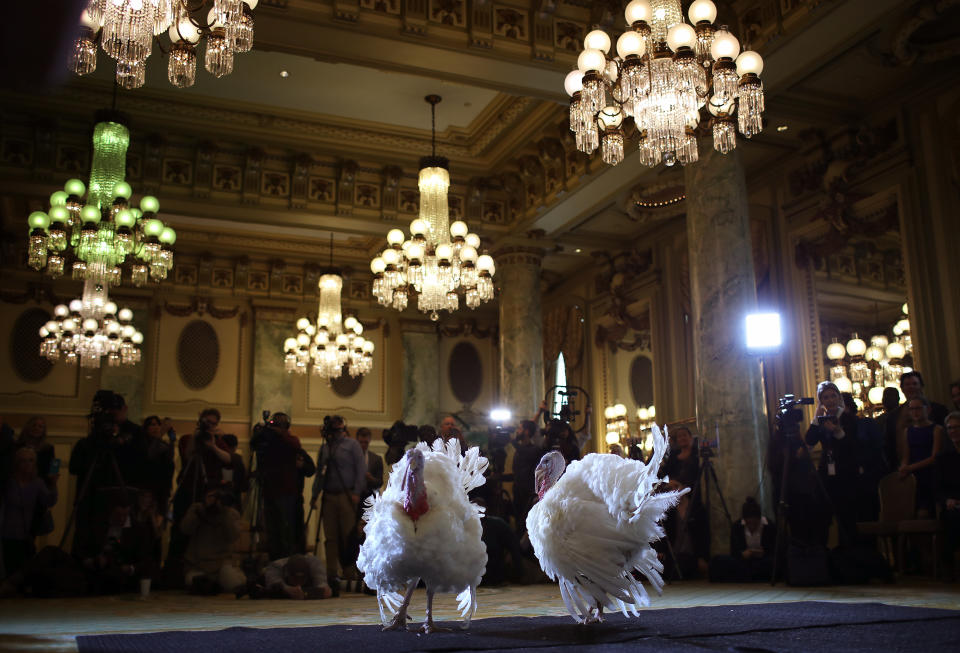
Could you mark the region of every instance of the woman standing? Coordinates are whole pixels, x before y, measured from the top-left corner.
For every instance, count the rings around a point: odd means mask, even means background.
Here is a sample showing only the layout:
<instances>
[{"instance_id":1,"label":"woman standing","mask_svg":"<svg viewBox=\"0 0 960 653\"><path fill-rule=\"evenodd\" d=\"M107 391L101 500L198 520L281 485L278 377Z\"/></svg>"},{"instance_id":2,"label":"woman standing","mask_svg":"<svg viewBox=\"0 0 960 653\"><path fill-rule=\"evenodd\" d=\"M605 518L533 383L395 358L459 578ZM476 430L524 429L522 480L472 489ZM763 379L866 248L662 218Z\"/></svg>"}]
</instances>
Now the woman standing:
<instances>
[{"instance_id":1,"label":"woman standing","mask_svg":"<svg viewBox=\"0 0 960 653\"><path fill-rule=\"evenodd\" d=\"M0 499L0 533L2 540L4 573L7 577L21 568L35 553L35 538L37 529L47 509L55 505L57 498L57 473L42 480L37 474L37 454L32 447L22 447L15 452L13 473L4 486Z\"/></svg>"},{"instance_id":2,"label":"woman standing","mask_svg":"<svg viewBox=\"0 0 960 653\"><path fill-rule=\"evenodd\" d=\"M49 473L50 464L54 457L54 446L47 441L47 432L45 418L38 416L34 416L29 419L22 428L16 447L30 447L36 452L37 460L37 472L40 477L46 477Z\"/></svg>"},{"instance_id":3,"label":"woman standing","mask_svg":"<svg viewBox=\"0 0 960 653\"><path fill-rule=\"evenodd\" d=\"M856 491L858 476L858 444L856 416L845 410L839 390L833 382L825 381L819 384L817 390L818 407L814 419L805 436L806 444L811 447L820 442L822 450L818 470L821 480L834 509L838 527L840 545L853 546L856 534Z\"/></svg>"},{"instance_id":4,"label":"woman standing","mask_svg":"<svg viewBox=\"0 0 960 653\"><path fill-rule=\"evenodd\" d=\"M901 432L898 449L901 461L899 472L901 478L913 473L916 479L916 507L919 517L932 517L935 513L935 472L934 465L937 455L941 449L943 438L943 427L930 421L929 416L929 402L924 396L918 396L908 400L907 409L913 424Z\"/></svg>"}]
</instances>

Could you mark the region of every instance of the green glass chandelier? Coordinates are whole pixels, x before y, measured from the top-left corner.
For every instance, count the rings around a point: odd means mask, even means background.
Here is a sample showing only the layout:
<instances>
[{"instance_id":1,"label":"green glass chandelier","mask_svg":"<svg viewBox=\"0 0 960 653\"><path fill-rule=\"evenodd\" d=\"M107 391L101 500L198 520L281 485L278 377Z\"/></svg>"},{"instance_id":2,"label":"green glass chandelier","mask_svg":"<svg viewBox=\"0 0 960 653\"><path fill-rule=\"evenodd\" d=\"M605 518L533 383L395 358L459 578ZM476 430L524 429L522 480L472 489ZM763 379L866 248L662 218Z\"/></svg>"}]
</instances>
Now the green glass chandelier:
<instances>
[{"instance_id":1,"label":"green glass chandelier","mask_svg":"<svg viewBox=\"0 0 960 653\"><path fill-rule=\"evenodd\" d=\"M126 154L129 143L129 132L122 117L113 112L98 117L93 136L93 153L89 183L85 185L80 179L69 179L63 189L52 193L48 212L37 211L30 214L28 221L30 227L28 265L35 270L44 270L53 278L60 277L69 268L74 279L83 280L89 279L108 286L121 284L123 267L128 267L130 279L135 286L142 286L149 280L158 282L166 278L173 264L172 246L176 239L175 231L157 218L160 203L155 196L142 196L138 209L131 204L132 187L125 180Z\"/></svg>"}]
</instances>

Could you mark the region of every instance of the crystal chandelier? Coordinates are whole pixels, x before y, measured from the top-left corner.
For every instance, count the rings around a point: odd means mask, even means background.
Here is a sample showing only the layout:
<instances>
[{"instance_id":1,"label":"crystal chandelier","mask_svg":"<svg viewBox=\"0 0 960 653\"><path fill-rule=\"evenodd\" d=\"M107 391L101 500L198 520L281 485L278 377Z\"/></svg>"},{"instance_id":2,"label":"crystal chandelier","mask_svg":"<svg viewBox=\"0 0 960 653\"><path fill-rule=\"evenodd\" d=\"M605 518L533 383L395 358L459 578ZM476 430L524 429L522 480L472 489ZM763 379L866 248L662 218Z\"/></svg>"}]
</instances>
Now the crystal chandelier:
<instances>
[{"instance_id":1,"label":"crystal chandelier","mask_svg":"<svg viewBox=\"0 0 960 653\"><path fill-rule=\"evenodd\" d=\"M432 155L421 159L419 176L420 206L419 217L411 222L409 240L400 229L391 229L387 235L388 247L370 263L374 278L372 292L380 304L401 311L405 309L412 290L418 293L418 309L429 314L431 320L437 321L441 310L454 311L459 308L459 294L463 293L466 306L474 309L494 296L493 278L495 267L492 257L486 254L478 255L481 242L479 236L470 232L464 221L450 223L447 194L450 182L447 158L436 156L436 137L435 108L441 97L429 94L425 99L431 106L432 130Z\"/></svg>"},{"instance_id":2,"label":"crystal chandelier","mask_svg":"<svg viewBox=\"0 0 960 653\"><path fill-rule=\"evenodd\" d=\"M129 260L130 277L134 285L141 286L149 279L159 281L166 278L173 264L172 246L176 239L175 231L156 218L160 203L154 196L143 196L138 209L130 206L132 187L124 181L129 132L114 113L110 118L98 121L94 130L91 172L88 186L78 179L69 179L62 190L51 194L49 212L35 211L28 219L29 228L28 265L38 271L43 269L54 278L61 277L68 266L74 279L91 279L105 285L118 285L121 281L123 264Z\"/></svg>"},{"instance_id":3,"label":"crystal chandelier","mask_svg":"<svg viewBox=\"0 0 960 653\"><path fill-rule=\"evenodd\" d=\"M69 365L75 365L79 361L82 368L99 368L102 356L107 356L108 366L133 365L141 360L139 345L143 343L143 335L131 323L134 313L128 308L118 309L117 305L109 300L107 287L88 278L84 283L82 298L72 300L68 305L57 305L54 310L55 319L48 321L39 331L41 338L40 355L52 362L58 362L61 358Z\"/></svg>"},{"instance_id":4,"label":"crystal chandelier","mask_svg":"<svg viewBox=\"0 0 960 653\"><path fill-rule=\"evenodd\" d=\"M764 66L761 56L753 51L740 52L740 43L724 26L714 27L717 9L711 0L695 0L687 11L692 25L683 21L680 0L632 0L624 11L629 28L616 40L617 57L607 58L612 40L602 29L589 32L584 41L585 49L578 57L578 68L567 75L564 86L571 98L569 122L578 150L591 155L599 146L603 161L613 166L624 160L624 121L631 116L639 134L640 161L646 166L684 164L698 161L697 130L701 122L701 109L707 109L715 149L725 154L736 147L736 130L748 139L762 130L763 86L759 76Z\"/></svg>"},{"instance_id":5,"label":"crystal chandelier","mask_svg":"<svg viewBox=\"0 0 960 653\"><path fill-rule=\"evenodd\" d=\"M615 445L625 445L627 449L626 456L637 459L646 460L652 448L653 439L651 429L655 421L656 411L655 406L637 408L637 436L630 434L630 425L627 416L628 412L625 404L619 403L605 408L604 413L606 428L605 443L612 448Z\"/></svg>"},{"instance_id":6,"label":"crystal chandelier","mask_svg":"<svg viewBox=\"0 0 960 653\"><path fill-rule=\"evenodd\" d=\"M312 373L326 380L342 376L345 370L352 377L362 376L372 371L374 343L362 336L363 326L353 315L343 319L341 307L341 293L344 279L338 271L331 269L319 277L320 300L315 324L306 317L302 317L295 322L298 332L296 337L287 338L284 343L284 356L285 368L288 373L306 374L308 366ZM331 259L333 246L331 233Z\"/></svg>"},{"instance_id":7,"label":"crystal chandelier","mask_svg":"<svg viewBox=\"0 0 960 653\"><path fill-rule=\"evenodd\" d=\"M154 38L167 31L171 44L167 50L160 46L161 52L168 54L168 79L175 87L191 87L196 79L197 45L202 36L206 38L205 67L209 73L219 78L232 72L234 54L249 51L252 46L254 22L252 12L259 0L140 0L90 0L81 18L80 34L75 42L70 66L77 75L86 75L96 70L96 46L98 41L105 52L116 61L116 83L124 89L138 88L144 85L146 59L150 56ZM202 22L194 18L196 14L206 15Z\"/></svg>"},{"instance_id":8,"label":"crystal chandelier","mask_svg":"<svg viewBox=\"0 0 960 653\"><path fill-rule=\"evenodd\" d=\"M826 349L826 356L830 365L830 380L835 383L840 391L851 393L859 409L869 415L882 411L882 398L885 387L899 388L900 377L911 370L910 364L913 350L908 317L908 306L905 302L902 307L903 314L892 328L893 339L884 334L873 335L868 342L861 338L855 332L845 345L835 339Z\"/></svg>"}]
</instances>

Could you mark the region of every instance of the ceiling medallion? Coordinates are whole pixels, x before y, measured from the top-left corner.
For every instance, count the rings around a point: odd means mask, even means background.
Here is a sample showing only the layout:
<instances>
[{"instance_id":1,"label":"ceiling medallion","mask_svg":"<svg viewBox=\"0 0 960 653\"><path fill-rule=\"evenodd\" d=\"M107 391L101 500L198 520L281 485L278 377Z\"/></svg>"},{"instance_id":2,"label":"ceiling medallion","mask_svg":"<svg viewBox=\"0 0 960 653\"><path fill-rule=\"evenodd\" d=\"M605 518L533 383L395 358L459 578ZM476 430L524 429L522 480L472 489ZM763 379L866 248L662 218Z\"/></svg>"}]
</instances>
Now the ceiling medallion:
<instances>
[{"instance_id":1,"label":"ceiling medallion","mask_svg":"<svg viewBox=\"0 0 960 653\"><path fill-rule=\"evenodd\" d=\"M616 165L624 159L624 121L632 116L639 134L640 161L647 166L685 164L699 160L696 131L701 121L701 110L706 108L712 129L714 148L725 155L736 147L736 130L748 139L761 131L764 102L763 86L759 76L764 66L761 56L748 50L741 53L739 41L724 26L714 27L717 9L711 0L694 0L688 11L691 25L683 21L680 0L631 0L624 12L629 28L616 41L617 56L607 59L612 40L599 28L588 33L578 60L578 68L567 75L564 86L571 98L569 120L579 150L591 155L599 146L604 163Z\"/></svg>"},{"instance_id":2,"label":"ceiling medallion","mask_svg":"<svg viewBox=\"0 0 960 653\"><path fill-rule=\"evenodd\" d=\"M475 308L493 298L495 265L491 256L478 253L481 243L479 236L471 232L464 221L449 222L448 191L450 182L448 159L436 155L436 134L435 111L441 97L429 94L425 99L431 106L432 132L432 155L421 159L419 176L420 206L419 217L410 223L410 238L406 239L401 229L391 229L387 235L388 247L370 263L374 278L372 291L380 304L402 311L406 308L410 292L418 292L418 310L429 314L431 320L437 321L441 310L458 311L460 292L468 308Z\"/></svg>"}]
</instances>

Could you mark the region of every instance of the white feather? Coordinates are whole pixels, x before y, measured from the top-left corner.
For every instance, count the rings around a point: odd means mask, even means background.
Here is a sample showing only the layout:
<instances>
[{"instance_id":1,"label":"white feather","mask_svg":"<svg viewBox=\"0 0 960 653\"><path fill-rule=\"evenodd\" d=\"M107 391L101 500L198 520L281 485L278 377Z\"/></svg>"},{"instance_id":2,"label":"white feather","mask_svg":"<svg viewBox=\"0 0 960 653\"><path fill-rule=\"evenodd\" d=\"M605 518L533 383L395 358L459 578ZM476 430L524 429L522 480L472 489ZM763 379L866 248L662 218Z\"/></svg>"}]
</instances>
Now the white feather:
<instances>
[{"instance_id":1,"label":"white feather","mask_svg":"<svg viewBox=\"0 0 960 653\"><path fill-rule=\"evenodd\" d=\"M366 539L361 548L357 563L367 585L377 590L382 623L386 626L402 604L403 594L414 579L421 577L429 590L457 594L458 608L467 625L477 609L476 588L485 570L487 555L481 536L480 518L484 509L470 502L466 492L485 483L483 475L488 463L475 446L462 455L456 438L446 442L438 438L431 447L421 442L416 446L424 455L424 478L429 509L415 522L404 512L402 483L408 462L406 455L394 466L384 492L367 499L364 515Z\"/></svg>"},{"instance_id":2,"label":"white feather","mask_svg":"<svg viewBox=\"0 0 960 653\"><path fill-rule=\"evenodd\" d=\"M597 606L637 615L637 607L650 605L646 589L631 575L634 570L640 571L659 595L663 588L662 566L650 544L664 536L660 522L666 510L675 505L687 490L656 493L657 487L667 479L656 478L657 471L667 450L666 438L654 424L653 430L654 452L648 464L610 454L591 454L570 464L559 480L529 512L526 523L531 544L544 572L559 583L562 598L571 616L578 622L586 621Z\"/></svg>"}]
</instances>

